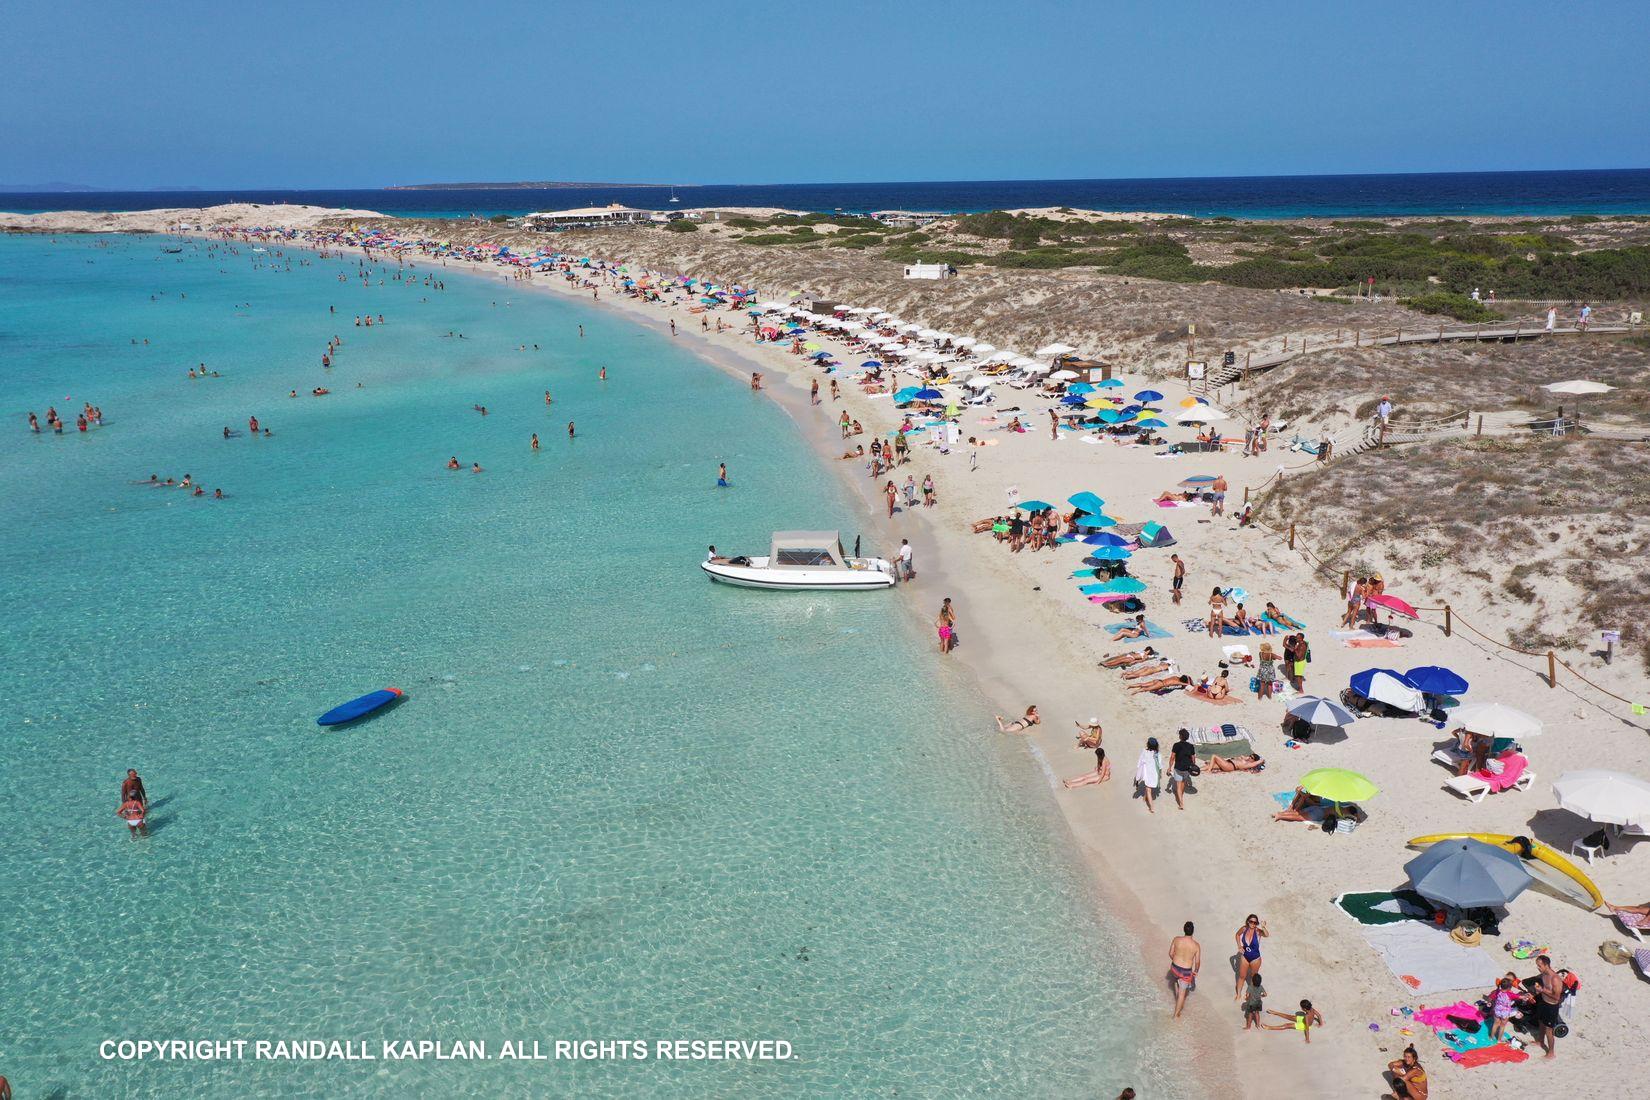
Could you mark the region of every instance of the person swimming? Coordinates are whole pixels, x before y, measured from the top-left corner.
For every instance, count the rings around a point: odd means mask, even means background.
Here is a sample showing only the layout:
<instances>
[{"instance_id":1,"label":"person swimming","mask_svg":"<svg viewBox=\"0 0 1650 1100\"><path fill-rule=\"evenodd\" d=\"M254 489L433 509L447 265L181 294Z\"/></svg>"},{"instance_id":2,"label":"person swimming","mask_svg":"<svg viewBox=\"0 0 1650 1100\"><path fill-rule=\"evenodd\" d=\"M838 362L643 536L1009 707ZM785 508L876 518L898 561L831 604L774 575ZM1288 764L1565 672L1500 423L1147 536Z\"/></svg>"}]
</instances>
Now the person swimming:
<instances>
[{"instance_id":1,"label":"person swimming","mask_svg":"<svg viewBox=\"0 0 1650 1100\"><path fill-rule=\"evenodd\" d=\"M454 470L460 469L461 466L456 456L452 456L446 466L447 469Z\"/></svg>"}]
</instances>

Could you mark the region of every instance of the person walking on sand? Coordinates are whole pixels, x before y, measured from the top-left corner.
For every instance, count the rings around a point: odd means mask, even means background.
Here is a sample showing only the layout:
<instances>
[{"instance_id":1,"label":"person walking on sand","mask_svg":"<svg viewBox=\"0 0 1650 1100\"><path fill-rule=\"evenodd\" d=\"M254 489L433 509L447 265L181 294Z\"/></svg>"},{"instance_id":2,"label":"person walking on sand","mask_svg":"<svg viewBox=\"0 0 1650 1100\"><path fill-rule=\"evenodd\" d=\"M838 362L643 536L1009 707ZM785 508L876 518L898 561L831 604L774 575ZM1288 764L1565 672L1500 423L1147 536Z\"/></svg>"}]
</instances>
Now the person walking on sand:
<instances>
[{"instance_id":1,"label":"person walking on sand","mask_svg":"<svg viewBox=\"0 0 1650 1100\"><path fill-rule=\"evenodd\" d=\"M1050 436L1052 441L1058 441L1058 430L1059 420L1058 411L1054 409L1049 409L1050 421Z\"/></svg>"},{"instance_id":2,"label":"person walking on sand","mask_svg":"<svg viewBox=\"0 0 1650 1100\"><path fill-rule=\"evenodd\" d=\"M1182 590L1185 578L1185 563L1177 553L1171 553L1171 560L1173 564L1172 581L1172 603L1178 605L1182 602L1183 594Z\"/></svg>"},{"instance_id":3,"label":"person walking on sand","mask_svg":"<svg viewBox=\"0 0 1650 1100\"><path fill-rule=\"evenodd\" d=\"M1178 730L1177 741L1170 749L1171 761L1170 780L1177 808L1184 811L1184 792L1186 783L1200 772L1195 760L1195 747L1190 740L1190 732L1183 728Z\"/></svg>"},{"instance_id":4,"label":"person walking on sand","mask_svg":"<svg viewBox=\"0 0 1650 1100\"><path fill-rule=\"evenodd\" d=\"M1255 914L1248 914L1244 924L1235 934L1235 941L1238 949L1235 999L1242 999L1252 978L1254 984L1259 985L1262 958L1260 940L1270 935L1266 923Z\"/></svg>"},{"instance_id":5,"label":"person walking on sand","mask_svg":"<svg viewBox=\"0 0 1650 1100\"><path fill-rule=\"evenodd\" d=\"M897 569L899 579L903 581L913 580L915 576L913 564L913 550L909 543L908 539L902 539L898 555ZM944 604L943 611L949 613L950 602L948 597Z\"/></svg>"},{"instance_id":6,"label":"person walking on sand","mask_svg":"<svg viewBox=\"0 0 1650 1100\"><path fill-rule=\"evenodd\" d=\"M820 405L820 392L818 380L816 379L811 382L810 397L810 403L815 406Z\"/></svg>"},{"instance_id":7,"label":"person walking on sand","mask_svg":"<svg viewBox=\"0 0 1650 1100\"><path fill-rule=\"evenodd\" d=\"M890 480L886 484L884 492L886 497L888 518L892 518L896 510L898 493L897 489L894 482Z\"/></svg>"},{"instance_id":8,"label":"person walking on sand","mask_svg":"<svg viewBox=\"0 0 1650 1100\"><path fill-rule=\"evenodd\" d=\"M1149 813L1155 813L1153 806L1153 798L1160 785L1161 777L1161 763L1159 755L1159 743L1155 737L1149 737L1138 759L1134 780Z\"/></svg>"},{"instance_id":9,"label":"person walking on sand","mask_svg":"<svg viewBox=\"0 0 1650 1100\"><path fill-rule=\"evenodd\" d=\"M1211 516L1223 516L1225 512L1225 501L1229 486L1223 474L1217 474L1215 481L1209 486L1212 494L1211 511Z\"/></svg>"},{"instance_id":10,"label":"person walking on sand","mask_svg":"<svg viewBox=\"0 0 1650 1100\"><path fill-rule=\"evenodd\" d=\"M1593 312L1593 309L1590 304L1583 303L1578 316L1577 325L1578 330L1584 333L1587 329Z\"/></svg>"},{"instance_id":11,"label":"person walking on sand","mask_svg":"<svg viewBox=\"0 0 1650 1100\"><path fill-rule=\"evenodd\" d=\"M1172 939L1169 946L1169 972L1175 984L1174 1019L1181 1018L1188 993L1195 987L1196 979L1201 967L1201 948L1194 936L1194 922L1186 921L1183 926L1183 934Z\"/></svg>"},{"instance_id":12,"label":"person walking on sand","mask_svg":"<svg viewBox=\"0 0 1650 1100\"><path fill-rule=\"evenodd\" d=\"M1388 1070L1392 1078L1392 1090L1383 1096L1383 1100L1429 1100L1429 1083L1427 1073L1420 1065L1417 1052L1412 1044L1404 1048L1400 1060L1389 1062Z\"/></svg>"}]
</instances>

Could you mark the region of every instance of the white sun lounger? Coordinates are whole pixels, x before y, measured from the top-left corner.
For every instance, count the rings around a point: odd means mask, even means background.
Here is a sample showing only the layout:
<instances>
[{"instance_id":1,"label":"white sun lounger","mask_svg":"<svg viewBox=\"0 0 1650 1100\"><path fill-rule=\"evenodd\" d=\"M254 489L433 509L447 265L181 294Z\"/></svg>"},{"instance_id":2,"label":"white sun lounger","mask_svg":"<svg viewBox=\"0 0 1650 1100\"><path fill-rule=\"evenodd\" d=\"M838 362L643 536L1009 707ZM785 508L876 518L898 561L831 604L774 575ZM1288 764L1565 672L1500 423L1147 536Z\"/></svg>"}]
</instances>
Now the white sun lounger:
<instances>
[{"instance_id":1,"label":"white sun lounger","mask_svg":"<svg viewBox=\"0 0 1650 1100\"><path fill-rule=\"evenodd\" d=\"M1452 776L1445 780L1443 785L1461 795L1474 804L1482 802L1492 789L1488 781L1469 773L1468 775ZM1533 783L1534 772L1527 768L1507 790L1528 790Z\"/></svg>"}]
</instances>

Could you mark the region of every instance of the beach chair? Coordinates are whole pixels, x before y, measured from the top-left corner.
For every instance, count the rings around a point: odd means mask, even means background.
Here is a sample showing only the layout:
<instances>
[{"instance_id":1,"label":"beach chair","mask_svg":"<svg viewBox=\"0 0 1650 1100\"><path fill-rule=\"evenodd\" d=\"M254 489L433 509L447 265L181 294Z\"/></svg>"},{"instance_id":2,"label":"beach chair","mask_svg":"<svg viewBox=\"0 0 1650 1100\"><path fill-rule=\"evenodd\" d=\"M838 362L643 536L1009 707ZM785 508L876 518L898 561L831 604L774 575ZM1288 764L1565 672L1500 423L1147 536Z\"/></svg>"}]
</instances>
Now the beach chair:
<instances>
[{"instance_id":1,"label":"beach chair","mask_svg":"<svg viewBox=\"0 0 1650 1100\"><path fill-rule=\"evenodd\" d=\"M1636 914L1627 914L1611 906L1611 912L1619 926L1636 939L1642 942L1645 940L1642 930L1650 928L1650 917L1643 917Z\"/></svg>"},{"instance_id":2,"label":"beach chair","mask_svg":"<svg viewBox=\"0 0 1650 1100\"><path fill-rule=\"evenodd\" d=\"M1470 773L1466 775L1452 776L1445 780L1444 786L1460 794L1473 804L1481 803L1489 794L1498 792L1496 786L1488 779L1476 773ZM1527 767L1512 782L1499 790L1528 790L1533 783L1535 776L1533 770Z\"/></svg>"}]
</instances>

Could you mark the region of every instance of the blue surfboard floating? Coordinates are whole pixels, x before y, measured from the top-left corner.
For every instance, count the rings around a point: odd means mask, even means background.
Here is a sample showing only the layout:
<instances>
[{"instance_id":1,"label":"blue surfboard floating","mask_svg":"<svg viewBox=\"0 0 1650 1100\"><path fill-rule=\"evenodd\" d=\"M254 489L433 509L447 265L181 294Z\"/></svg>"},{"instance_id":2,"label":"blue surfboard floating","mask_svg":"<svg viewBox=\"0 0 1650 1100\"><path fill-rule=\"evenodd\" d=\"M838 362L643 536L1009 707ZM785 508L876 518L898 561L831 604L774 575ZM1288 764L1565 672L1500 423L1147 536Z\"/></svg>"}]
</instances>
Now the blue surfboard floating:
<instances>
[{"instance_id":1,"label":"blue surfboard floating","mask_svg":"<svg viewBox=\"0 0 1650 1100\"><path fill-rule=\"evenodd\" d=\"M403 697L402 689L391 687L369 693L333 708L317 718L317 724L323 726L341 725L369 715Z\"/></svg>"}]
</instances>

